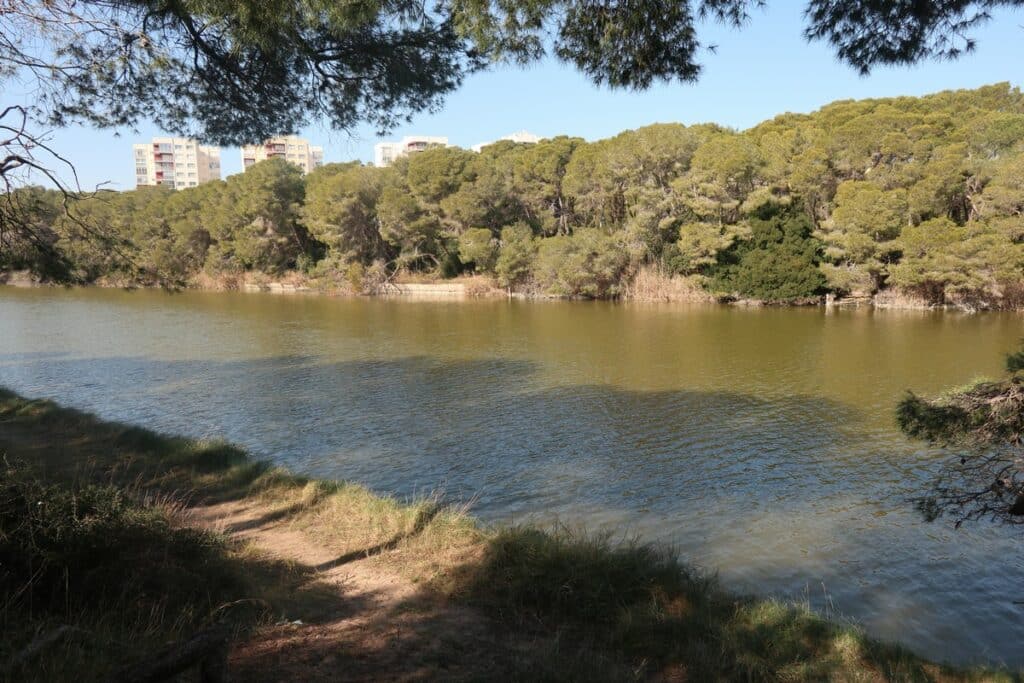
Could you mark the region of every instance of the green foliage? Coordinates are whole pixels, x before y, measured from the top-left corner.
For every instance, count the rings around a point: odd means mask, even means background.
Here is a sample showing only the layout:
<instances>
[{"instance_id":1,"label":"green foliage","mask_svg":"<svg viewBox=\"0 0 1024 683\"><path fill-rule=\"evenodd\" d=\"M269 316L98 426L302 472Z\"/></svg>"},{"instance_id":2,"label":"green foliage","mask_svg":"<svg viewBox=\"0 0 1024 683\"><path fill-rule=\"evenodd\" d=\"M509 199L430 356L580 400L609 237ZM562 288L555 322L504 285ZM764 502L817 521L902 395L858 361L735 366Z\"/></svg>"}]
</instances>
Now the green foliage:
<instances>
[{"instance_id":1,"label":"green foliage","mask_svg":"<svg viewBox=\"0 0 1024 683\"><path fill-rule=\"evenodd\" d=\"M535 275L540 286L548 293L564 296L573 296L591 298L613 297L618 294L623 274L628 265L628 257L618 239L599 230L591 228L578 230L574 235L554 237L541 241L538 253Z\"/></svg>"},{"instance_id":2,"label":"green foliage","mask_svg":"<svg viewBox=\"0 0 1024 683\"><path fill-rule=\"evenodd\" d=\"M1015 373L1024 370L1024 349L1008 354L1006 360L1006 368L1008 372Z\"/></svg>"},{"instance_id":3,"label":"green foliage","mask_svg":"<svg viewBox=\"0 0 1024 683\"><path fill-rule=\"evenodd\" d=\"M302 219L312 238L324 244L335 259L365 263L371 262L385 252L385 243L381 234L377 214L377 205L383 189L383 170L351 163L347 164L331 164L315 170L306 180L306 194L302 212Z\"/></svg>"},{"instance_id":4,"label":"green foliage","mask_svg":"<svg viewBox=\"0 0 1024 683\"><path fill-rule=\"evenodd\" d=\"M692 162L692 174L684 180L680 189L687 207L697 216L705 220L735 222L740 216L740 209L745 198L756 189L759 170L763 163L760 150L748 137L727 131L722 131L711 136L695 151Z\"/></svg>"},{"instance_id":5,"label":"green foliage","mask_svg":"<svg viewBox=\"0 0 1024 683\"><path fill-rule=\"evenodd\" d=\"M210 217L210 234L213 241L206 265L215 269L242 269L276 273L295 267L297 256L311 247L305 228L300 224L300 210L304 197L305 188L300 170L294 165L280 158L273 158L255 165L243 173L229 177Z\"/></svg>"},{"instance_id":6,"label":"green foliage","mask_svg":"<svg viewBox=\"0 0 1024 683\"><path fill-rule=\"evenodd\" d=\"M670 264L672 271L687 275L709 272L718 262L720 255L734 245L738 239L749 237L749 228L746 224L733 226L695 222L685 224L679 227L677 240Z\"/></svg>"},{"instance_id":7,"label":"green foliage","mask_svg":"<svg viewBox=\"0 0 1024 683\"><path fill-rule=\"evenodd\" d=\"M847 292L860 289L869 293L878 288L885 273L885 264L897 249L894 240L900 235L902 227L908 223L908 211L907 192L902 189L886 191L873 183L862 181L846 181L839 186L834 199L835 207L825 229L820 233L825 246L825 256L840 267L825 272L833 276L828 282L835 290ZM867 276L860 281L851 281L843 272L855 269Z\"/></svg>"},{"instance_id":8,"label":"green foliage","mask_svg":"<svg viewBox=\"0 0 1024 683\"><path fill-rule=\"evenodd\" d=\"M490 272L494 269L498 251L498 243L489 229L483 228L473 228L462 234L458 239L459 258L464 263L472 263L476 272Z\"/></svg>"},{"instance_id":9,"label":"green foliage","mask_svg":"<svg viewBox=\"0 0 1024 683\"><path fill-rule=\"evenodd\" d=\"M14 596L19 587L30 586L31 594L21 598L32 601L33 607L59 614L89 606L114 607L141 615L161 606L153 600L156 587L168 585L193 600L206 601L208 595L224 594L233 588L230 577L214 575L214 559L222 549L215 536L192 529L172 527L162 510L138 506L116 487L85 486L74 490L21 479L8 474L0 489L0 566L5 567L0 579L0 593Z\"/></svg>"},{"instance_id":10,"label":"green foliage","mask_svg":"<svg viewBox=\"0 0 1024 683\"><path fill-rule=\"evenodd\" d=\"M456 224L456 229L468 229L474 227L483 226L489 229L497 229L514 221L520 213L513 193L511 174L507 168L502 168L492 159L481 156L473 160L472 169L468 172L456 191L445 196L440 203L441 213Z\"/></svg>"},{"instance_id":11,"label":"green foliage","mask_svg":"<svg viewBox=\"0 0 1024 683\"><path fill-rule=\"evenodd\" d=\"M317 0L279 2L195 0L157 4L143 0L113 2L46 3L3 17L3 33L24 37L0 49L0 76L37 78L43 110L58 124L83 120L99 126L131 126L148 119L171 131L193 133L225 145L264 139L284 130L297 130L313 118L322 117L344 131L363 121L386 130L416 112L433 109L471 73L498 63L531 63L549 54L577 68L595 82L623 88L645 88L657 81L696 81L702 69L697 59L707 46L698 38L698 21L709 17L739 27L748 19L748 3L736 0L704 0L700 3L653 1L595 6L579 1L478 3L463 0L439 5L429 12L407 0L337 6ZM811 0L807 9L807 38L829 41L841 59L864 71L877 64L906 64L930 57L953 58L973 47L965 32L985 18L992 6L1019 6L1020 0L914 6L898 13L867 2L839 3ZM995 143L1008 134L996 124Z\"/></svg>"},{"instance_id":12,"label":"green foliage","mask_svg":"<svg viewBox=\"0 0 1024 683\"><path fill-rule=\"evenodd\" d=\"M533 271L537 247L531 230L528 225L521 223L503 228L501 235L499 253L495 268L499 283L504 287L511 288L522 284L530 277Z\"/></svg>"},{"instance_id":13,"label":"green foliage","mask_svg":"<svg viewBox=\"0 0 1024 683\"><path fill-rule=\"evenodd\" d=\"M378 202L377 212L382 236L388 243L404 257L404 262L415 265L425 256L437 263L437 255L441 253L440 240L441 225L438 217L424 209L419 202L399 185L385 187Z\"/></svg>"},{"instance_id":14,"label":"green foliage","mask_svg":"<svg viewBox=\"0 0 1024 683\"><path fill-rule=\"evenodd\" d=\"M935 442L945 442L952 441L966 430L970 418L962 408L940 402L930 402L908 391L907 396L898 403L896 414L897 423L902 431L909 437Z\"/></svg>"},{"instance_id":15,"label":"green foliage","mask_svg":"<svg viewBox=\"0 0 1024 683\"><path fill-rule=\"evenodd\" d=\"M893 284L919 293L932 303L940 304L945 302L949 294L967 295L984 291L995 283L1020 282L1024 260L1021 245L999 233L996 226L981 224L957 225L947 218L936 218L903 230L898 242L903 254L900 262L891 268L891 280Z\"/></svg>"},{"instance_id":16,"label":"green foliage","mask_svg":"<svg viewBox=\"0 0 1024 683\"><path fill-rule=\"evenodd\" d=\"M417 199L431 206L439 204L442 200L456 192L463 183L473 179L473 153L456 147L435 147L411 156L408 161L406 179L409 189Z\"/></svg>"},{"instance_id":17,"label":"green foliage","mask_svg":"<svg viewBox=\"0 0 1024 683\"><path fill-rule=\"evenodd\" d=\"M465 265L459 257L457 249L444 251L438 269L438 274L443 278L448 279L456 277L464 271Z\"/></svg>"},{"instance_id":18,"label":"green foliage","mask_svg":"<svg viewBox=\"0 0 1024 683\"><path fill-rule=\"evenodd\" d=\"M41 110L59 125L81 120L98 126L133 126L147 119L170 131L195 135L220 144L238 145L300 128L312 118L325 118L335 129L348 129L364 121L386 130L413 113L435 107L470 73L487 64L454 29L448 12L421 13L413 3L371 3L340 8L316 0L292 0L284 2L197 0L156 4L142 0L111 3L92 1L46 3L48 12L31 5L16 16L3 15L3 31L26 38L0 49L0 75L36 76L43 71L37 96Z\"/></svg>"},{"instance_id":19,"label":"green foliage","mask_svg":"<svg viewBox=\"0 0 1024 683\"><path fill-rule=\"evenodd\" d=\"M645 212L651 213L655 223L670 213L670 189L673 182L689 170L692 158L708 134L704 127L698 126L690 128L677 124L658 124L631 131L626 131L612 138L579 147L566 166L564 188L574 198L573 205L576 220L583 225L606 227L622 225L630 218Z\"/></svg>"},{"instance_id":20,"label":"green foliage","mask_svg":"<svg viewBox=\"0 0 1024 683\"><path fill-rule=\"evenodd\" d=\"M933 520L944 514L955 515L957 528L965 521L991 520L997 523L1017 525L1024 524L1024 471L1020 452L1024 423L1024 384L1019 372L1024 366L1024 350L1019 350L1007 356L1006 365L1009 376L995 381L980 381L932 399L925 399L910 393L897 405L896 417L901 430L910 437L957 448L957 455L943 464L930 489L917 500L918 506L927 519Z\"/></svg>"},{"instance_id":21,"label":"green foliage","mask_svg":"<svg viewBox=\"0 0 1024 683\"><path fill-rule=\"evenodd\" d=\"M503 287L538 285L544 292L573 296L616 296L630 277L648 265L694 278L717 293L785 301L824 293L868 295L889 287L936 304L952 303L970 308L1019 306L1024 273L1024 95L1007 84L926 96L837 102L807 115L786 114L742 132L711 125L656 124L590 143L562 136L530 145L502 142L487 146L480 154L446 146L423 150L381 170L354 163L329 165L304 178L280 160L258 165L244 174L175 193L157 187L103 195L78 204L81 216L107 227L124 249L115 252L85 237L79 224L59 211L59 194L35 188L15 193L27 205L38 207L34 224L49 246L49 258L37 259L38 252L0 249L0 267L71 272L78 281L186 283L199 272L280 271L297 268L328 280L342 281L353 263L392 274L401 269L453 277L472 262L478 271L495 273ZM763 206L791 219L805 218L800 227L764 227ZM478 228L503 237L494 255ZM514 224L528 226L524 231L502 232Z\"/></svg>"},{"instance_id":22,"label":"green foliage","mask_svg":"<svg viewBox=\"0 0 1024 683\"><path fill-rule=\"evenodd\" d=\"M723 255L723 265L716 271L711 285L713 289L742 296L770 301L783 301L812 297L822 293L825 286L825 278L817 267L819 246L811 235L811 225L805 216L770 208L763 208L760 215L749 220L750 238Z\"/></svg>"},{"instance_id":23,"label":"green foliage","mask_svg":"<svg viewBox=\"0 0 1024 683\"><path fill-rule=\"evenodd\" d=\"M28 186L8 194L7 199L25 223L18 231L0 228L0 272L27 269L46 279L71 280L71 266L65 253L54 245L59 237L54 228L63 214L61 198L58 193L36 186ZM10 219L0 214L0 227Z\"/></svg>"},{"instance_id":24,"label":"green foliage","mask_svg":"<svg viewBox=\"0 0 1024 683\"><path fill-rule=\"evenodd\" d=\"M881 674L886 680L927 681L934 677L907 651L868 640L860 631L823 620L807 610L780 603L729 595L717 582L680 562L676 554L662 547L561 527L549 530L515 527L498 531L487 545L478 564L463 571L467 576L456 589L473 604L499 616L510 627L540 628L552 633L568 633L592 646L591 666L549 676L549 680L622 680L656 678L656 672L685 670L688 677L703 681L781 681L869 680ZM644 667L629 672L594 666L595 653L621 653Z\"/></svg>"},{"instance_id":25,"label":"green foliage","mask_svg":"<svg viewBox=\"0 0 1024 683\"><path fill-rule=\"evenodd\" d=\"M738 28L748 20L748 0L598 2L509 0L498 3L455 0L425 8L410 0L370 0L339 5L321 0L177 0L173 2L84 0L30 2L16 12L0 12L0 33L19 38L0 43L0 81L33 93L31 117L58 126L82 122L101 127L135 127L147 120L168 131L235 146L301 128L314 119L326 119L334 129L349 130L366 121L385 132L419 112L433 110L472 73L502 63L528 64L549 55L572 65L596 83L621 88L646 88L658 81L696 81L702 71L696 55L709 51L698 37L698 23L710 17ZM929 165L934 147L921 137L949 131L896 102L881 116L860 110L818 130L769 131L762 139L718 129L700 150L689 131L651 128L652 135L630 134L595 151L594 177L577 176L587 215L579 224L607 229L625 224L631 206L643 206L646 251L634 248L634 254L650 260L660 243L649 230L682 204L691 214L682 220L739 222L742 212L763 202L767 188L801 194L816 218L841 180L864 180L868 172L901 183L909 176L892 164ZM967 32L998 6L1020 6L1024 0L918 3L894 12L885 2L809 0L806 38L830 42L839 58L865 72L877 64L910 64L929 57L952 59L974 48ZM427 156L410 165L409 185L416 198L435 210L446 197L443 219L494 228L525 219L543 235L571 233L573 204L559 186L569 164L564 143L552 151L556 163L524 164L523 184L498 173L462 178L465 163L454 150ZM980 159L994 160L1015 148L1023 129L1017 96L996 88L982 92L973 104L985 113L956 140ZM56 279L80 279L65 262L69 251L54 252L51 236L36 232L15 201L4 206L7 236L0 240L0 266L27 265ZM216 255L223 267L235 258L246 267L277 269L316 258L317 247L295 234L301 255L271 233L261 244L252 232L239 243ZM961 195L954 217L960 223L972 217L949 164L940 163L946 180L923 185L921 219L937 217L936 205ZM54 179L38 160L27 163L20 155L51 151L27 130L4 141L5 156ZM692 177L674 188L679 197L669 202L656 191L692 164ZM101 248L117 253L111 240L95 229L85 231ZM97 254L85 254L85 278L94 277ZM952 113L963 126L978 112L961 108ZM160 268L180 268L180 260L153 259ZM510 186L529 197L523 202L509 201ZM412 261L439 261L417 252ZM531 180L529 168L543 171Z\"/></svg>"},{"instance_id":26,"label":"green foliage","mask_svg":"<svg viewBox=\"0 0 1024 683\"><path fill-rule=\"evenodd\" d=\"M585 146L583 139L561 136L540 141L534 145L513 151L512 170L514 196L522 208L522 219L532 223L542 235L566 234L570 231L574 215L575 198L566 190L565 179L570 161L574 158L576 150Z\"/></svg>"}]
</instances>

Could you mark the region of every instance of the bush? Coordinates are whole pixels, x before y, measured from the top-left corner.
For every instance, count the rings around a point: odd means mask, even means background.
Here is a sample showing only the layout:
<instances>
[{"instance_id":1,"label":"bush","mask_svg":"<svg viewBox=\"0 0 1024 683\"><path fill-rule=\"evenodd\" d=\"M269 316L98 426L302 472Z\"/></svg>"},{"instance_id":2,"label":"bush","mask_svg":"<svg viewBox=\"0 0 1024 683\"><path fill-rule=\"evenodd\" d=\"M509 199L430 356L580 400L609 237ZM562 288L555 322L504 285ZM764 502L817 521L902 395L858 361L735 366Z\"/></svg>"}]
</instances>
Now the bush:
<instances>
[{"instance_id":1,"label":"bush","mask_svg":"<svg viewBox=\"0 0 1024 683\"><path fill-rule=\"evenodd\" d=\"M765 205L749 221L751 237L722 254L720 266L716 268L710 287L715 290L768 301L784 301L812 297L825 292L826 280L819 268L820 243L812 235L812 226L804 214Z\"/></svg>"},{"instance_id":2,"label":"bush","mask_svg":"<svg viewBox=\"0 0 1024 683\"><path fill-rule=\"evenodd\" d=\"M458 252L462 263L472 263L476 272L491 272L494 268L498 250L497 242L488 228L471 228L458 237Z\"/></svg>"},{"instance_id":3,"label":"bush","mask_svg":"<svg viewBox=\"0 0 1024 683\"><path fill-rule=\"evenodd\" d=\"M592 298L617 296L620 292L620 284L629 263L629 254L616 238L594 229L582 229L571 237L565 236L549 238L543 241L539 250L536 271L536 277L543 288L551 294Z\"/></svg>"},{"instance_id":4,"label":"bush","mask_svg":"<svg viewBox=\"0 0 1024 683\"><path fill-rule=\"evenodd\" d=\"M173 527L162 508L140 506L115 487L91 485L76 489L24 481L8 476L0 486L0 594L6 596L7 609L24 608L61 615L84 609L98 609L117 614L127 623L143 622L167 611L170 615L209 612L223 597L241 592L241 584L222 560L224 545L215 535L198 529Z\"/></svg>"},{"instance_id":5,"label":"bush","mask_svg":"<svg viewBox=\"0 0 1024 683\"><path fill-rule=\"evenodd\" d=\"M523 222L503 228L501 235L500 248L495 269L501 286L510 288L522 284L531 276L537 252L531 228Z\"/></svg>"},{"instance_id":6,"label":"bush","mask_svg":"<svg viewBox=\"0 0 1024 683\"><path fill-rule=\"evenodd\" d=\"M864 264L843 264L821 263L819 267L825 277L828 287L838 294L851 294L861 296L873 294L877 289L876 280L872 272Z\"/></svg>"},{"instance_id":7,"label":"bush","mask_svg":"<svg viewBox=\"0 0 1024 683\"><path fill-rule=\"evenodd\" d=\"M465 266L459 257L457 250L451 249L443 254L439 264L438 272L442 278L447 279L456 277L463 272Z\"/></svg>"},{"instance_id":8,"label":"bush","mask_svg":"<svg viewBox=\"0 0 1024 683\"><path fill-rule=\"evenodd\" d=\"M469 593L471 600L501 605L503 613L515 620L532 623L547 621L580 620L590 625L613 624L622 618L622 609L649 601L658 588L669 586L680 591L700 582L668 549L637 543L617 543L608 535L595 535L567 528L544 530L526 527L514 527L501 531L494 537Z\"/></svg>"}]
</instances>

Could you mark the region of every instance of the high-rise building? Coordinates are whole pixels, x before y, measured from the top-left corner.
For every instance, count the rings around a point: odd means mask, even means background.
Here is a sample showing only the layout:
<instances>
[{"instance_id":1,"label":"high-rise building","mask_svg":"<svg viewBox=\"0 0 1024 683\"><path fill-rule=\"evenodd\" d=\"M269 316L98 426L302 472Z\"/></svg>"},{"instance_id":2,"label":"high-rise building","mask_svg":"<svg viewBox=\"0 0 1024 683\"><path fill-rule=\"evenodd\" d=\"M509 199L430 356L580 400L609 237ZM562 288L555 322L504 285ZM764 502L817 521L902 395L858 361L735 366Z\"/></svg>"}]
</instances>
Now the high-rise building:
<instances>
[{"instance_id":1,"label":"high-rise building","mask_svg":"<svg viewBox=\"0 0 1024 683\"><path fill-rule=\"evenodd\" d=\"M433 147L448 147L448 137L430 136L406 136L399 142L387 142L377 143L374 148L375 154L374 165L380 167L390 166L396 159Z\"/></svg>"},{"instance_id":2,"label":"high-rise building","mask_svg":"<svg viewBox=\"0 0 1024 683\"><path fill-rule=\"evenodd\" d=\"M277 157L282 158L298 166L306 174L323 165L323 147L313 146L306 140L293 135L272 138L260 144L242 146L242 162L243 170L247 170L258 162Z\"/></svg>"},{"instance_id":3,"label":"high-rise building","mask_svg":"<svg viewBox=\"0 0 1024 683\"><path fill-rule=\"evenodd\" d=\"M485 147L499 141L509 141L522 144L534 144L540 141L542 138L526 131L521 131L504 136L495 141L480 143L472 146L472 150L478 153Z\"/></svg>"},{"instance_id":4,"label":"high-rise building","mask_svg":"<svg viewBox=\"0 0 1024 683\"><path fill-rule=\"evenodd\" d=\"M137 186L159 185L177 189L196 186L207 181L220 179L220 148L213 146L205 146L190 138L155 137L150 143L134 144L133 148Z\"/></svg>"}]
</instances>

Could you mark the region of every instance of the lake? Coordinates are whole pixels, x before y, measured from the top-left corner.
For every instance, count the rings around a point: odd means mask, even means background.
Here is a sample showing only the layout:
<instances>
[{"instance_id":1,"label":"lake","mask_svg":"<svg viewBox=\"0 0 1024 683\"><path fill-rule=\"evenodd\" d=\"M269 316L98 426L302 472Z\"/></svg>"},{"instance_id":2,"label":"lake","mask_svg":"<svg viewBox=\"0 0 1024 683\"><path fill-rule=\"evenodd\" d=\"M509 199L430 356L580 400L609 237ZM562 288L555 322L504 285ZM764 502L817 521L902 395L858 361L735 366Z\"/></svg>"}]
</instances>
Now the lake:
<instances>
[{"instance_id":1,"label":"lake","mask_svg":"<svg viewBox=\"0 0 1024 683\"><path fill-rule=\"evenodd\" d=\"M929 393L1001 371L1004 356L1024 335L1024 319L1015 314L777 308L487 300L438 302L254 294L0 288L0 383L26 395L48 397L102 416L175 433L229 439L300 473L359 481L380 492L410 496L443 489L450 500L472 500L476 515L493 522L556 521L672 543L689 562L718 574L728 588L804 602L833 617L857 621L875 636L904 643L928 658L1024 666L1024 591L1024 564L1018 531L978 524L955 531L948 520L926 524L907 500L924 490L943 453L903 438L894 424L894 407L906 389Z\"/></svg>"}]
</instances>

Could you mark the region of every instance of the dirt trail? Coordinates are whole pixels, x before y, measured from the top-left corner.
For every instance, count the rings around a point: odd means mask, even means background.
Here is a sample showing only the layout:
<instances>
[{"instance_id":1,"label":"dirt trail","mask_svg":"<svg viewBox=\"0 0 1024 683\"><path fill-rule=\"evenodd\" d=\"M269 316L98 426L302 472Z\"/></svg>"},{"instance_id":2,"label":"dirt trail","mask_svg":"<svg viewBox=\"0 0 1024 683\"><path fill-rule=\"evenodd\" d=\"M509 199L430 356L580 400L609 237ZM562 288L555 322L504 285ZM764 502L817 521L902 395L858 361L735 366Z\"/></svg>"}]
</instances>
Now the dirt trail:
<instances>
[{"instance_id":1,"label":"dirt trail","mask_svg":"<svg viewBox=\"0 0 1024 683\"><path fill-rule=\"evenodd\" d=\"M280 615L279 624L266 627L235 647L229 661L233 679L243 681L379 681L460 680L498 677L513 654L486 617L467 607L452 605L419 589L415 584L366 558L355 559L339 558L281 520L266 521L266 508L243 500L190 509L190 522L251 543L269 555L307 569L310 579L299 589L304 599L296 603L295 614Z\"/></svg>"}]
</instances>

